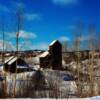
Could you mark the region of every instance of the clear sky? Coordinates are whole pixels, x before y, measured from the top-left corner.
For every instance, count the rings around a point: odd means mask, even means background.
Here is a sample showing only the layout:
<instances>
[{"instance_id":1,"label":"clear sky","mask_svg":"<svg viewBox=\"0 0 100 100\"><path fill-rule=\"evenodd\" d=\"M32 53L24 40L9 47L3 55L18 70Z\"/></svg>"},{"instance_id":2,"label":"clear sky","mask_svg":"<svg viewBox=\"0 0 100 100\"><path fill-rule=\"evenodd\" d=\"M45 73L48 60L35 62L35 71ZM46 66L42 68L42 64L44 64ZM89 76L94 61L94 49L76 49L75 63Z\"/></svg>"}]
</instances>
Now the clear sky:
<instances>
[{"instance_id":1,"label":"clear sky","mask_svg":"<svg viewBox=\"0 0 100 100\"><path fill-rule=\"evenodd\" d=\"M15 14L16 11L20 6L23 10L23 18L22 27L20 31L20 48L23 49L46 49L50 42L56 39L60 40L61 41L67 40L69 41L73 41L74 32L77 22L81 20L83 23L84 28L84 32L83 33L85 39L87 34L86 30L88 29L88 25L90 24L94 24L96 27L97 33L99 36L100 22L100 0L0 0L0 22L3 23L4 23L5 29L5 40L8 47L13 46L11 47L15 48L16 41L15 38L17 23L16 25L17 20ZM0 36L1 41L2 43L2 33ZM2 26L1 28L0 30L2 30ZM2 24L0 25L1 27L2 25Z\"/></svg>"}]
</instances>

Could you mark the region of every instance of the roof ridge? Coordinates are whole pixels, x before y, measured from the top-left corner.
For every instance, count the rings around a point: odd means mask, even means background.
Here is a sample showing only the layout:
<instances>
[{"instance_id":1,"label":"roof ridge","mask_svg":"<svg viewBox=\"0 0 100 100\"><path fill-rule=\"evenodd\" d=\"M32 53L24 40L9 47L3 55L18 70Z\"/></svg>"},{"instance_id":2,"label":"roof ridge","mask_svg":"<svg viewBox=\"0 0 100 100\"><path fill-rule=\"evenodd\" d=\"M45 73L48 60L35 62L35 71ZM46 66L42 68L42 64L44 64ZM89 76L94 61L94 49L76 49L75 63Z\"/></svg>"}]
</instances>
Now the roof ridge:
<instances>
[{"instance_id":1,"label":"roof ridge","mask_svg":"<svg viewBox=\"0 0 100 100\"><path fill-rule=\"evenodd\" d=\"M10 57L4 62L7 63L13 59L15 57L13 56Z\"/></svg>"},{"instance_id":2,"label":"roof ridge","mask_svg":"<svg viewBox=\"0 0 100 100\"><path fill-rule=\"evenodd\" d=\"M51 42L49 46L52 46L54 43L59 42L58 40L55 40Z\"/></svg>"}]
</instances>

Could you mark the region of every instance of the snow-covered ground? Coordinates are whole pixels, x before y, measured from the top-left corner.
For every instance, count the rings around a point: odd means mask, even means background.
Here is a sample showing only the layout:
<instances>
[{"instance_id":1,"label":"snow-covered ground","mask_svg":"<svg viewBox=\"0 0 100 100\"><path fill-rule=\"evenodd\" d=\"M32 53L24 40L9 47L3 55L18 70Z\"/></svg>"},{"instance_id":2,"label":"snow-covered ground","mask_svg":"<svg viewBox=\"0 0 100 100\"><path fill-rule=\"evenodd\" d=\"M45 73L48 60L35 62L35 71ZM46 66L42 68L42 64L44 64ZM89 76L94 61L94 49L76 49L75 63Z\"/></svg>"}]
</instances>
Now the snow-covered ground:
<instances>
[{"instance_id":1,"label":"snow-covered ground","mask_svg":"<svg viewBox=\"0 0 100 100\"><path fill-rule=\"evenodd\" d=\"M15 99L14 98L8 99L5 100L9 100L13 100L11 99L16 100L100 100L100 96L93 96L95 97L82 98L66 98L62 99L54 98L56 99L44 98L37 99L27 98L21 98ZM0 100L1 100L1 99L0 98Z\"/></svg>"},{"instance_id":2,"label":"snow-covered ground","mask_svg":"<svg viewBox=\"0 0 100 100\"><path fill-rule=\"evenodd\" d=\"M68 95L70 97L71 95L71 97L75 96L76 90L77 92L77 87L75 82L72 78L72 77L71 73L65 71L61 71L53 70L47 69L49 70L43 70L44 75L48 86L49 88L53 88L56 90L53 92L57 92L58 93L58 97L65 97L65 99Z\"/></svg>"},{"instance_id":3,"label":"snow-covered ground","mask_svg":"<svg viewBox=\"0 0 100 100\"><path fill-rule=\"evenodd\" d=\"M27 96L28 95L30 95L28 97L31 97L30 94L32 94L32 91L35 92L34 95L37 96L41 97L41 96L49 98L52 97L57 97L55 96L58 95L58 98L67 98L67 96L72 95L72 97L76 97L75 94L77 91L77 83L76 85L75 81L65 81L67 80L63 78L68 74L71 75L71 73L66 71L60 71L48 69L44 70L44 68L42 71L45 78L46 86L47 87L45 91L43 90L35 91L33 90L34 86L35 82L34 84L35 81L31 79L34 79L34 76L36 72L39 69L37 69L33 68L36 69L32 72L27 72L19 74L17 74L16 79L16 81L13 74L12 75L8 75L6 78L7 86L7 91L8 95L13 95L15 80L16 82L16 94L17 92L19 96L20 92L22 96L23 93L22 92L24 91ZM78 99L80 98L71 98L67 100L100 100L100 96L96 97L86 98ZM81 71L85 73L86 73L87 69L88 65L89 67L88 60L86 60L82 62L81 66L83 66ZM100 76L100 60L97 60L96 63L97 67L94 67L96 72L96 76ZM76 69L77 67L76 63L74 62L71 63L66 65L67 66L71 68ZM95 91L96 95L98 95L98 93L97 94L96 91L97 92L99 91L100 85L96 84L95 83L96 92ZM90 87L89 84L85 87L85 82L84 84L82 83L84 85L84 89L83 90L86 88L87 92L85 91L86 95L89 91L87 87ZM96 77L98 78L96 82L98 83L99 82L100 84L100 77ZM0 83L1 84L0 87L1 88L3 87L2 83ZM31 92L28 88L25 87L29 87L31 88ZM32 80L32 82L28 82L28 80ZM26 91L29 91L27 95L26 93L28 92ZM0 69L2 70L2 66ZM40 83L39 83L40 85L42 84ZM57 94L56 94L55 92L57 92ZM31 96L34 97L33 95ZM35 67L37 68L37 66ZM0 91L2 91L1 89ZM28 98L26 98L28 99L30 98ZM54 89L51 89L52 88Z\"/></svg>"}]
</instances>

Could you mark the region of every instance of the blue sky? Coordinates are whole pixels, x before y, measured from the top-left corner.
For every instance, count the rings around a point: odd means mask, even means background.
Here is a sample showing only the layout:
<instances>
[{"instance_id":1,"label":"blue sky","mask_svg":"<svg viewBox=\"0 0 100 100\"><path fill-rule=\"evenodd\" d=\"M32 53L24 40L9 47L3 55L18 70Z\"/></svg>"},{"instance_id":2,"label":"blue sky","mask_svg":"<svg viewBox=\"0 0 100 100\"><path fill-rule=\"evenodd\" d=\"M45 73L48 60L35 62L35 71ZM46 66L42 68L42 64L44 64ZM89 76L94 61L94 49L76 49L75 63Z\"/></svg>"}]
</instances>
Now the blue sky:
<instances>
[{"instance_id":1,"label":"blue sky","mask_svg":"<svg viewBox=\"0 0 100 100\"><path fill-rule=\"evenodd\" d=\"M15 42L16 26L16 18L15 13L16 11L20 6L23 10L23 20L22 27L20 31L20 44L19 42L20 47L18 47L22 50L25 49L46 49L50 42L56 39L57 39L61 41L67 40L68 42L73 41L74 37L73 39L75 28L75 27L80 20L82 21L84 25L83 24L84 28L83 37L86 38L86 34L88 36L87 30L89 24L94 24L96 27L97 33L99 36L100 22L100 0L0 0L0 21L4 23L5 25L5 40L6 44L12 47L13 50L15 48L16 40ZM2 43L2 33L0 36L1 41Z\"/></svg>"}]
</instances>

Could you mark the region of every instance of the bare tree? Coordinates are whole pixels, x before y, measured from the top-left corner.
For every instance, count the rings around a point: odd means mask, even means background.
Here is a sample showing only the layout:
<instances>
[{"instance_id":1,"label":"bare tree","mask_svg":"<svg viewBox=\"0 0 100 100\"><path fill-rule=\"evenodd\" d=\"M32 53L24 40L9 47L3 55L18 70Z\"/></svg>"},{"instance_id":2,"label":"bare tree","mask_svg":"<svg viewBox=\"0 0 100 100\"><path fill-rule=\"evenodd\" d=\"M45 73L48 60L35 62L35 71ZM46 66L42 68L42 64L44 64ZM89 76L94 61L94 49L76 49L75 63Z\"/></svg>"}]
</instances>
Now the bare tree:
<instances>
[{"instance_id":1,"label":"bare tree","mask_svg":"<svg viewBox=\"0 0 100 100\"><path fill-rule=\"evenodd\" d=\"M68 41L66 40L64 41L62 41L63 48L63 52L67 52L68 50Z\"/></svg>"},{"instance_id":2,"label":"bare tree","mask_svg":"<svg viewBox=\"0 0 100 100\"><path fill-rule=\"evenodd\" d=\"M3 68L4 72L2 72L3 74L2 75L4 78L3 86L4 96L6 99L7 95L7 79L6 81L7 73L5 71L5 55L6 47L5 42L6 44L5 40L6 42L5 37L5 30L7 27L5 29L5 16L2 15L1 27L2 37L2 60Z\"/></svg>"},{"instance_id":3,"label":"bare tree","mask_svg":"<svg viewBox=\"0 0 100 100\"><path fill-rule=\"evenodd\" d=\"M23 10L24 9L20 8L16 11L16 17L17 23L17 27L16 40L16 56L18 59L19 56L19 52L18 54L19 50L19 37L20 31L22 28L23 14ZM17 60L16 63L16 69L15 78L14 91L14 97L16 95L15 90L16 92L16 81L17 67Z\"/></svg>"},{"instance_id":4,"label":"bare tree","mask_svg":"<svg viewBox=\"0 0 100 100\"><path fill-rule=\"evenodd\" d=\"M91 96L93 96L94 92L93 90L94 86L94 60L95 48L96 50L95 45L95 41L96 35L95 37L96 33L95 27L92 23L89 27L90 36L89 41L89 46L90 52L89 59L90 65L89 70L90 82Z\"/></svg>"},{"instance_id":5,"label":"bare tree","mask_svg":"<svg viewBox=\"0 0 100 100\"><path fill-rule=\"evenodd\" d=\"M78 96L81 96L82 92L81 94L81 84L80 77L81 79L80 74L80 68L81 70L80 61L80 52L81 48L80 50L81 45L82 33L83 35L82 31L83 33L83 22L81 21L79 21L78 26L77 24L76 30L74 34L75 34L74 45L74 49L77 55L76 57L75 55L75 60L77 63L77 75L78 79L77 82Z\"/></svg>"}]
</instances>

